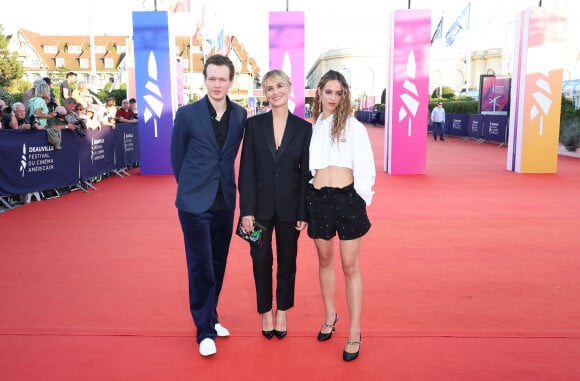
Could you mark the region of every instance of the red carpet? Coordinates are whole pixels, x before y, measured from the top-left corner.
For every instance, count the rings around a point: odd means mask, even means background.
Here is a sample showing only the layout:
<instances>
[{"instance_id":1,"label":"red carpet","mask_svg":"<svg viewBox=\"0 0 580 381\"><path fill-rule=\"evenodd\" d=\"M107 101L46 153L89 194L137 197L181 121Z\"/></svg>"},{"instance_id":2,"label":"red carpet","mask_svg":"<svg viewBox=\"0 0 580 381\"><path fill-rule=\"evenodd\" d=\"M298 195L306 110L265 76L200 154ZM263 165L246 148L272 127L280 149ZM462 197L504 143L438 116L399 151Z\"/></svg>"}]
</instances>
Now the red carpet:
<instances>
[{"instance_id":1,"label":"red carpet","mask_svg":"<svg viewBox=\"0 0 580 381\"><path fill-rule=\"evenodd\" d=\"M0 380L275 380L580 380L580 233L580 159L559 157L557 175L521 175L505 170L506 148L450 138L443 142L428 140L428 174L413 176L392 176L383 172L383 128L368 127L374 146L378 174L374 200L369 212L373 226L363 245L361 259L365 292L361 357L353 363L344 363L340 357L347 334L348 317L341 275L338 279L337 307L340 320L332 340L319 344L314 337L321 325L323 312L318 283L316 254L311 240L302 236L298 263L296 307L289 312L288 338L268 342L261 336L247 245L234 236L220 306L222 323L232 331L232 337L218 340L218 355L208 359L199 357L187 301L187 287L182 238L173 202L175 183L171 176L140 176L136 169L129 178L112 177L96 184L98 191L77 192L55 199L34 203L0 214L1 247L0 269Z\"/></svg>"}]
</instances>

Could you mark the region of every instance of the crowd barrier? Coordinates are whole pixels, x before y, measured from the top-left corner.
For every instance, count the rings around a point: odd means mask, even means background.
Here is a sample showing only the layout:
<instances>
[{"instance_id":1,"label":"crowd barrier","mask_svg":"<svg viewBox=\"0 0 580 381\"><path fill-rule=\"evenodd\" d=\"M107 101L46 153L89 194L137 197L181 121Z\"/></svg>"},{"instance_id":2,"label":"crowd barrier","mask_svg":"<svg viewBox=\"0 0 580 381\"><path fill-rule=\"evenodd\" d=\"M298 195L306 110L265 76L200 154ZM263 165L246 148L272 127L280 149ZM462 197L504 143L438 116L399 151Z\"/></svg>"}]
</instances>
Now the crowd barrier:
<instances>
[{"instance_id":1,"label":"crowd barrier","mask_svg":"<svg viewBox=\"0 0 580 381\"><path fill-rule=\"evenodd\" d=\"M475 139L496 142L504 144L507 142L508 124L508 118L506 115L486 114L446 114L445 129L445 134L460 137L467 137ZM372 124L385 124L385 113L380 111L356 111L356 118L363 123ZM430 122L428 126L428 131L432 133L432 123Z\"/></svg>"},{"instance_id":2,"label":"crowd barrier","mask_svg":"<svg viewBox=\"0 0 580 381\"><path fill-rule=\"evenodd\" d=\"M379 124L384 126L385 122L385 112L379 111L356 111L355 115L356 119L363 123L370 124Z\"/></svg>"},{"instance_id":3,"label":"crowd barrier","mask_svg":"<svg viewBox=\"0 0 580 381\"><path fill-rule=\"evenodd\" d=\"M138 124L123 123L117 125L115 129L107 127L100 130L86 130L83 138L73 131L62 130L62 149L56 150L48 142L46 131L0 129L0 197L23 194L45 190L84 184L91 178L116 171L124 172L125 168L140 163Z\"/></svg>"},{"instance_id":4,"label":"crowd barrier","mask_svg":"<svg viewBox=\"0 0 580 381\"><path fill-rule=\"evenodd\" d=\"M507 115L483 114L446 114L445 134L456 136L460 136L505 144L507 142L508 124Z\"/></svg>"}]
</instances>

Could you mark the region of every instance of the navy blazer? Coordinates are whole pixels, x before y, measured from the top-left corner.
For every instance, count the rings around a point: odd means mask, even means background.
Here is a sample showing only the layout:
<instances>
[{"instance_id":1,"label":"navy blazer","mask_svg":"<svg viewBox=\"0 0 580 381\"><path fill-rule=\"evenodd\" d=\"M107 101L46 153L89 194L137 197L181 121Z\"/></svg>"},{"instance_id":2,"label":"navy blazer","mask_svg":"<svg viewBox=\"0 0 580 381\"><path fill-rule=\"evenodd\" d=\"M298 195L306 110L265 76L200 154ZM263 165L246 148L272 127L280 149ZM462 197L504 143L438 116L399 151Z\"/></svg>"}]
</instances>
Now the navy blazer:
<instances>
[{"instance_id":1,"label":"navy blazer","mask_svg":"<svg viewBox=\"0 0 580 381\"><path fill-rule=\"evenodd\" d=\"M212 125L205 95L200 101L180 107L177 111L172 132L171 149L171 163L178 186L175 204L178 209L191 213L201 213L207 211L214 202L218 187L218 181L221 184L227 208L235 209L236 203L236 186L234 164L242 138L247 119L247 112L243 107L231 102L233 107L230 113L228 133L221 151Z\"/></svg>"},{"instance_id":2,"label":"navy blazer","mask_svg":"<svg viewBox=\"0 0 580 381\"><path fill-rule=\"evenodd\" d=\"M252 215L261 220L270 220L276 212L279 219L285 222L306 221L305 202L305 193L307 184L311 176L309 169L309 148L312 131L312 124L290 113L289 113L280 148L276 150L273 126L272 111L257 115L248 119L242 149L238 182L240 197L240 216Z\"/></svg>"}]
</instances>

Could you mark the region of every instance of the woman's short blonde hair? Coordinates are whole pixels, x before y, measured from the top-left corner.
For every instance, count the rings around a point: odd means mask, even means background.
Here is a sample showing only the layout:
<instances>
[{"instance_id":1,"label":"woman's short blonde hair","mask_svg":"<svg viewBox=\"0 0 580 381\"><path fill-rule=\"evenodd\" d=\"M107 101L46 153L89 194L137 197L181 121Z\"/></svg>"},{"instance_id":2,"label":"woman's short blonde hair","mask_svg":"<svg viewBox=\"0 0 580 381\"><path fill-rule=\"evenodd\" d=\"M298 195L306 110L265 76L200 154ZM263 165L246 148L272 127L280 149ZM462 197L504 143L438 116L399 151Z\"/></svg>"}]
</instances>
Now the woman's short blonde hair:
<instances>
[{"instance_id":1,"label":"woman's short blonde hair","mask_svg":"<svg viewBox=\"0 0 580 381\"><path fill-rule=\"evenodd\" d=\"M273 79L275 80L279 80L280 81L289 87L291 87L291 83L290 79L287 74L283 71L278 69L274 69L274 70L269 71L263 76L261 86L262 84L262 89L265 93L266 89L266 82Z\"/></svg>"}]
</instances>

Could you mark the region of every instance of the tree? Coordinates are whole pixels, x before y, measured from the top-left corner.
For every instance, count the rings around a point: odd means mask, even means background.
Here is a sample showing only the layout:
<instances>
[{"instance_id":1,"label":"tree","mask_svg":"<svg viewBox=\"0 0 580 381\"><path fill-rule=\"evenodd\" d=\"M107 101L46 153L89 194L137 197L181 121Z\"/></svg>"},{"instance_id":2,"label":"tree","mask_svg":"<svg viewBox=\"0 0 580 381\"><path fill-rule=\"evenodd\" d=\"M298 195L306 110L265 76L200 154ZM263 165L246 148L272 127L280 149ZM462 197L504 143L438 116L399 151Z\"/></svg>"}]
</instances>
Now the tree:
<instances>
[{"instance_id":1,"label":"tree","mask_svg":"<svg viewBox=\"0 0 580 381\"><path fill-rule=\"evenodd\" d=\"M5 87L9 87L14 80L19 79L23 76L24 70L22 62L19 61L17 52L10 52L8 49L8 40L3 32L3 26L0 24L0 86Z\"/></svg>"}]
</instances>

